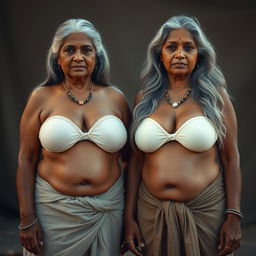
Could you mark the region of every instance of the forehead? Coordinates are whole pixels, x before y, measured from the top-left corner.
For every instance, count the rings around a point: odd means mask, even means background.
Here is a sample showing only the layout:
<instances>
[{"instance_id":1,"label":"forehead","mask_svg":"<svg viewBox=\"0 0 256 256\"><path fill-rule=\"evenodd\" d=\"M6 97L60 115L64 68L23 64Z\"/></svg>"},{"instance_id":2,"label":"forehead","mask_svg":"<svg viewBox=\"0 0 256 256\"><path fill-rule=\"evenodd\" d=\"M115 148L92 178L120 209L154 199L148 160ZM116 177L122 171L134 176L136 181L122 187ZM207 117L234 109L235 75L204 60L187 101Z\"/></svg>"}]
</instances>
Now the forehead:
<instances>
[{"instance_id":1,"label":"forehead","mask_svg":"<svg viewBox=\"0 0 256 256\"><path fill-rule=\"evenodd\" d=\"M62 46L67 45L93 45L92 41L86 34L82 33L73 33L69 35L64 39Z\"/></svg>"},{"instance_id":2,"label":"forehead","mask_svg":"<svg viewBox=\"0 0 256 256\"><path fill-rule=\"evenodd\" d=\"M195 43L194 39L192 35L187 29L181 28L180 29L176 29L171 31L168 36L166 40L166 42L171 41L175 41L175 42L179 41L184 42L182 41L187 42L191 42Z\"/></svg>"}]
</instances>

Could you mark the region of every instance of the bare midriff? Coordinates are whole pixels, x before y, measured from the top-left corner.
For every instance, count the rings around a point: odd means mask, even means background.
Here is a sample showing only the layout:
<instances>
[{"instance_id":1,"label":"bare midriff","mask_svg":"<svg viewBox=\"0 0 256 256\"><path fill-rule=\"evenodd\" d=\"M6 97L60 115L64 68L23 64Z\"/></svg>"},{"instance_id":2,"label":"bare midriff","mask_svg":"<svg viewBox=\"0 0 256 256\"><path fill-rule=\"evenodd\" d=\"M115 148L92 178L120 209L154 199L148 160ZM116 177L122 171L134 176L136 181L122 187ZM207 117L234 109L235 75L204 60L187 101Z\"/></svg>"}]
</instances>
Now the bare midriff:
<instances>
[{"instance_id":1,"label":"bare midriff","mask_svg":"<svg viewBox=\"0 0 256 256\"><path fill-rule=\"evenodd\" d=\"M144 184L147 188L156 198L160 199L180 201L188 201L193 199L199 195L206 187L216 179L219 174L220 168L216 158L217 150L215 145L207 151L201 153L190 151L177 142L169 142L153 153L145 153L145 159L142 171L142 179Z\"/></svg>"},{"instance_id":2,"label":"bare midriff","mask_svg":"<svg viewBox=\"0 0 256 256\"><path fill-rule=\"evenodd\" d=\"M49 152L44 149L42 151L43 156L38 165L38 173L41 178L45 180L55 189L61 193L72 196L76 196L97 195L106 192L113 185L120 175L120 166L118 160L118 153L110 153L106 152L93 143L88 141L81 141L73 146L73 147L64 152L58 153L53 153Z\"/></svg>"}]
</instances>

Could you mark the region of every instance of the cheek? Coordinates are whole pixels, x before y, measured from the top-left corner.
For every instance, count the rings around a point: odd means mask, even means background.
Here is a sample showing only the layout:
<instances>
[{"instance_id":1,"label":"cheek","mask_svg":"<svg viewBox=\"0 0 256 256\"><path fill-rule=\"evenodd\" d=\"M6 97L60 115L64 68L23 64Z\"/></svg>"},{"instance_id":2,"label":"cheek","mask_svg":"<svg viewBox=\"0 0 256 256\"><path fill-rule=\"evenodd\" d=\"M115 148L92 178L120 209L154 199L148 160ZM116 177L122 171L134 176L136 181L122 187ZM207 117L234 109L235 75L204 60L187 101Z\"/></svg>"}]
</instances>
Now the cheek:
<instances>
[{"instance_id":1,"label":"cheek","mask_svg":"<svg viewBox=\"0 0 256 256\"><path fill-rule=\"evenodd\" d=\"M196 66L197 60L198 58L196 54L195 56L191 56L189 63L190 63L190 66L194 68Z\"/></svg>"},{"instance_id":2,"label":"cheek","mask_svg":"<svg viewBox=\"0 0 256 256\"><path fill-rule=\"evenodd\" d=\"M169 53L169 55L165 54L165 55L161 57L162 62L164 65L169 67L172 59L172 57Z\"/></svg>"}]
</instances>

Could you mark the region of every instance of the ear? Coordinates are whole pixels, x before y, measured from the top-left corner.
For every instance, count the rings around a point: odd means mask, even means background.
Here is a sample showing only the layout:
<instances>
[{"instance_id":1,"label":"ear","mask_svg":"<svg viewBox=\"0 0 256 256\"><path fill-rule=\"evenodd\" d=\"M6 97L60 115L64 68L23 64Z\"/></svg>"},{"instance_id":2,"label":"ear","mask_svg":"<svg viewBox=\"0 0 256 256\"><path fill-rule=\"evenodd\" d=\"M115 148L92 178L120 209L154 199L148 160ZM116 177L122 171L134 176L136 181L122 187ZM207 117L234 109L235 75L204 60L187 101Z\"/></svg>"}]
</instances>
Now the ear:
<instances>
[{"instance_id":1,"label":"ear","mask_svg":"<svg viewBox=\"0 0 256 256\"><path fill-rule=\"evenodd\" d=\"M162 62L163 61L162 56L162 54L160 54L160 61Z\"/></svg>"}]
</instances>

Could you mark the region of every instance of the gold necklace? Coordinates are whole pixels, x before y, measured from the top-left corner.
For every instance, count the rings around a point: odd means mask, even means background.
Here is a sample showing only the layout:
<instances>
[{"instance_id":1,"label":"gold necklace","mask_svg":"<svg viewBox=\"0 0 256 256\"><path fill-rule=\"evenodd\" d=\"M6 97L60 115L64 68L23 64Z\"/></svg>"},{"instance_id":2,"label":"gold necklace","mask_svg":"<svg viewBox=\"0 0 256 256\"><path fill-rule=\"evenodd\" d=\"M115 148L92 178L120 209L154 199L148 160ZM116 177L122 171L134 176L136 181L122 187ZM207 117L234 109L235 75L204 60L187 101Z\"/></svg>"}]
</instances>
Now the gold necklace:
<instances>
[{"instance_id":1,"label":"gold necklace","mask_svg":"<svg viewBox=\"0 0 256 256\"><path fill-rule=\"evenodd\" d=\"M91 81L91 86L88 97L84 100L79 100L73 95L68 87L65 82L64 80L63 83L63 84L66 92L69 99L75 103L80 104L78 105L83 105L87 103L91 100L93 92L93 84Z\"/></svg>"},{"instance_id":2,"label":"gold necklace","mask_svg":"<svg viewBox=\"0 0 256 256\"><path fill-rule=\"evenodd\" d=\"M191 93L191 90L193 89L189 88L188 87L186 94L181 100L177 101L173 101L170 97L168 93L168 90L166 90L165 95L166 98L168 103L174 108L176 108L181 104L188 98Z\"/></svg>"}]
</instances>

